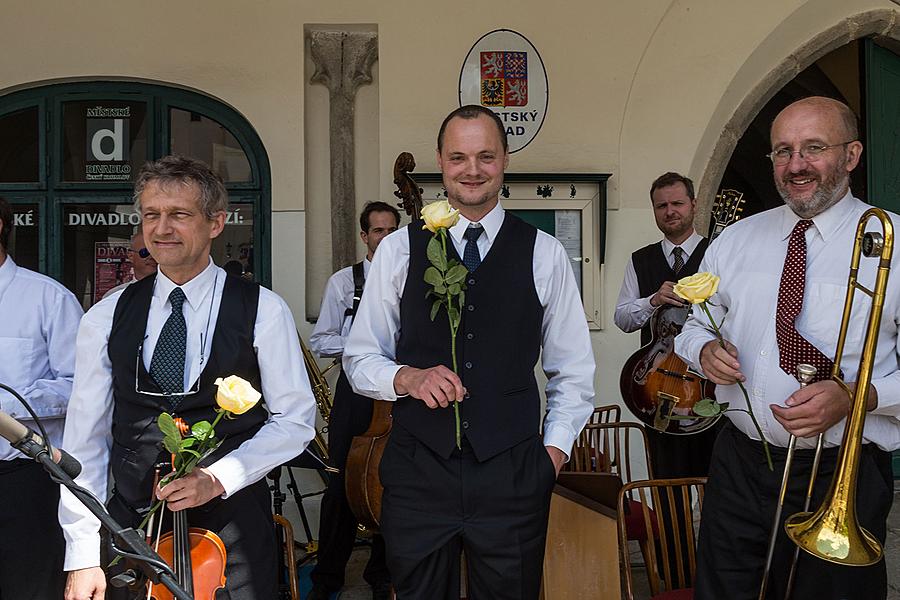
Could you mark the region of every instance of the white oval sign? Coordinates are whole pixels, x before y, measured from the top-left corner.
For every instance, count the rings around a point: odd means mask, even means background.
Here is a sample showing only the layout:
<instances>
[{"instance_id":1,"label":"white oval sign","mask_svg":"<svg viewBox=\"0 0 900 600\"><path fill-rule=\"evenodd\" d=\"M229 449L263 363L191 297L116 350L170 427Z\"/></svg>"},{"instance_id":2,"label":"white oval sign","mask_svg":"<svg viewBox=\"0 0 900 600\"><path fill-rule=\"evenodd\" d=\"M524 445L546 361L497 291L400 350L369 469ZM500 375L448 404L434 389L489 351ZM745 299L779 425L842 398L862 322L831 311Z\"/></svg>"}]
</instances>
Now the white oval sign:
<instances>
[{"instance_id":1,"label":"white oval sign","mask_svg":"<svg viewBox=\"0 0 900 600\"><path fill-rule=\"evenodd\" d=\"M516 152L529 144L537 136L546 115L548 103L548 83L546 71L542 60L536 49L527 38L512 30L498 29L485 34L473 46L467 55L461 70L459 84L459 106L474 104L488 107L498 115L506 128L510 152Z\"/></svg>"}]
</instances>

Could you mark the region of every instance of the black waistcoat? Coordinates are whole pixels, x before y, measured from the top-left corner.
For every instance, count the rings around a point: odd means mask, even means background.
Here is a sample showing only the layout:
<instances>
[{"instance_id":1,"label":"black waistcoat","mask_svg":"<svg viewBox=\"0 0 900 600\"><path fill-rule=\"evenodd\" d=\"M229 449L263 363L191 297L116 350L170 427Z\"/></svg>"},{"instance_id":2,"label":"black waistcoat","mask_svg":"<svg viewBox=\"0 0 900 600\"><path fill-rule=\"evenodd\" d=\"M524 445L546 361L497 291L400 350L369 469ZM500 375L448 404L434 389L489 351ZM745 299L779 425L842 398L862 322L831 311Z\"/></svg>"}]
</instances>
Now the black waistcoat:
<instances>
[{"instance_id":1,"label":"black waistcoat","mask_svg":"<svg viewBox=\"0 0 900 600\"><path fill-rule=\"evenodd\" d=\"M147 372L142 360L136 360L138 349L145 334L155 277L150 276L128 286L119 298L114 314L108 345L108 354L111 359L114 403L112 422L113 445L110 462L117 492L128 505L139 508L147 504L152 490L153 466L160 459L162 435L156 423L159 413L171 410L166 398L135 392L136 362L140 371L137 375L142 391L159 392L159 388ZM183 397L175 414L190 424L203 420L211 422L215 419L215 378L237 375L249 381L257 390L261 390L261 380L253 344L259 293L259 285L231 275L226 277L209 358L201 371L198 393ZM223 419L216 425L216 436L224 441L218 450L201 464L210 464L254 435L266 420L267 414L261 401L256 407L234 419Z\"/></svg>"},{"instance_id":2,"label":"black waistcoat","mask_svg":"<svg viewBox=\"0 0 900 600\"><path fill-rule=\"evenodd\" d=\"M704 237L698 244L691 256L677 276L669 265L666 257L662 249L662 241L644 247L632 253L632 259L639 285L639 297L645 298L657 292L662 284L667 281L676 281L680 278L696 274L701 261L708 246L708 240ZM643 346L649 343L652 337L648 322L641 330L641 345Z\"/></svg>"},{"instance_id":3,"label":"black waistcoat","mask_svg":"<svg viewBox=\"0 0 900 600\"><path fill-rule=\"evenodd\" d=\"M534 368L540 352L543 310L535 289L533 274L533 253L537 230L508 212L487 256L477 269L468 276L462 320L457 339L458 370L469 395L459 406L464 436L468 439L478 460L483 461L538 433L541 419L541 401L534 375ZM432 300L424 298L429 287L422 278L427 267L426 247L432 233L422 230L422 221L409 224L410 264L400 307L400 336L397 346L397 363L425 369L442 363L452 369L449 322L444 308L433 321L429 320ZM456 445L453 407L430 409L420 400L407 397L398 399L393 410L394 422L408 430L424 444L446 459ZM448 240L448 252L459 261L452 242Z\"/></svg>"}]
</instances>

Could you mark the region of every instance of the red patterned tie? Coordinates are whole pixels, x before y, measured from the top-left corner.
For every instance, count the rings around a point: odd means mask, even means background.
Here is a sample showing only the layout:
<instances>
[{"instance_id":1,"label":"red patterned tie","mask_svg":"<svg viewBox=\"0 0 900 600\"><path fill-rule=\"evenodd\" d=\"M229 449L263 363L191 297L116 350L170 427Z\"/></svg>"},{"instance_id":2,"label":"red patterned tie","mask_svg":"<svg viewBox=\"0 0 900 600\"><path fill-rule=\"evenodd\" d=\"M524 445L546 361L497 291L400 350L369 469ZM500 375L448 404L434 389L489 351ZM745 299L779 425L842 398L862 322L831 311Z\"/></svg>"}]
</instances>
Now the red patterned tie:
<instances>
[{"instance_id":1,"label":"red patterned tie","mask_svg":"<svg viewBox=\"0 0 900 600\"><path fill-rule=\"evenodd\" d=\"M778 296L776 318L776 334L780 357L780 367L788 374L796 378L796 366L801 363L809 363L817 368L816 382L830 378L833 362L808 341L799 334L795 327L795 322L802 309L805 284L807 251L805 233L813 223L811 220L799 220L791 234L782 274Z\"/></svg>"}]
</instances>

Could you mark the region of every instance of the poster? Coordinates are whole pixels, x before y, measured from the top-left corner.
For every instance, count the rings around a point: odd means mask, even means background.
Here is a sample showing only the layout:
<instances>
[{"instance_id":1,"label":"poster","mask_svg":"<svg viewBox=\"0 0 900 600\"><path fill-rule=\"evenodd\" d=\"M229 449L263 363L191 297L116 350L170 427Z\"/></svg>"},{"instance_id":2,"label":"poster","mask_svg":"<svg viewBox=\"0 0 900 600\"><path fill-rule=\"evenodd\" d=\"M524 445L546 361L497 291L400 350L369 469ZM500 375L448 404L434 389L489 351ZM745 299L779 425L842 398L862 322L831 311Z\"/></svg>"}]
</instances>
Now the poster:
<instances>
[{"instance_id":1,"label":"poster","mask_svg":"<svg viewBox=\"0 0 900 600\"><path fill-rule=\"evenodd\" d=\"M133 272L131 263L128 257L129 241L117 241L115 242L95 242L94 265L94 286L93 303L100 301L107 292L115 287L133 279Z\"/></svg>"}]
</instances>

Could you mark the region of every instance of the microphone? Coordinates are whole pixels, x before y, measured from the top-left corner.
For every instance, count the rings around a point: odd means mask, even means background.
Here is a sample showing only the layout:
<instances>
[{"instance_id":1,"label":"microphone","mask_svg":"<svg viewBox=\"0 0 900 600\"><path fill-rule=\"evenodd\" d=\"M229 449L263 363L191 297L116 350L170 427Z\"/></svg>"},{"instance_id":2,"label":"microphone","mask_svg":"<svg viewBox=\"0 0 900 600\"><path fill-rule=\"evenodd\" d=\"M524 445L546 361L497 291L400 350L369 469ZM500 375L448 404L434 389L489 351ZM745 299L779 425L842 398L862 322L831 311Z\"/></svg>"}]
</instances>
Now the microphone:
<instances>
[{"instance_id":1,"label":"microphone","mask_svg":"<svg viewBox=\"0 0 900 600\"><path fill-rule=\"evenodd\" d=\"M4 412L0 411L0 436L9 441L12 447L33 459L38 460L40 455L46 452L43 439L39 435ZM50 458L69 476L74 479L81 473L81 464L73 457L63 450L50 447Z\"/></svg>"}]
</instances>

